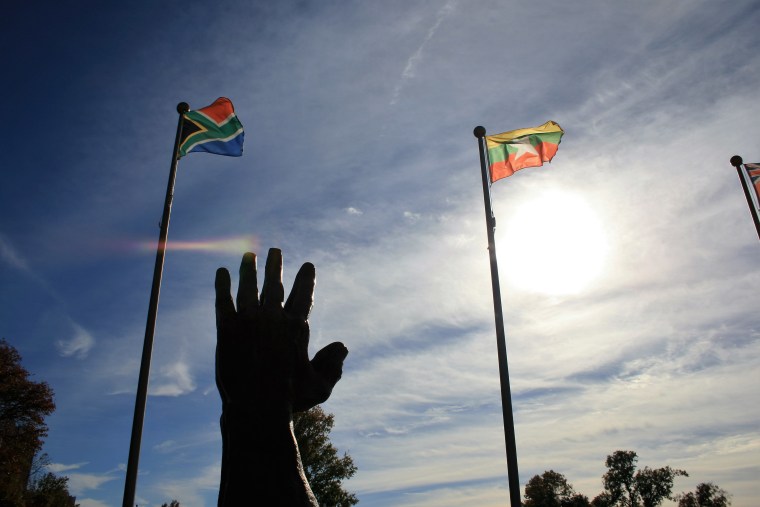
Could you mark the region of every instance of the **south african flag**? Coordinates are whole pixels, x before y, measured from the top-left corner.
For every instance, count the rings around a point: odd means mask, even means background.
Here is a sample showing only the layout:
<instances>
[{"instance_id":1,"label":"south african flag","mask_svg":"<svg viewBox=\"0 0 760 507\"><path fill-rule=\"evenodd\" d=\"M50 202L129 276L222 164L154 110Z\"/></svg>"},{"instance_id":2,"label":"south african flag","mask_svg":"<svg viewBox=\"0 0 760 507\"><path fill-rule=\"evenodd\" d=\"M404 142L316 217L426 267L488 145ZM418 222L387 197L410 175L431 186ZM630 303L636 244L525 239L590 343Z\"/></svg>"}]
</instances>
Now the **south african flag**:
<instances>
[{"instance_id":1,"label":"south african flag","mask_svg":"<svg viewBox=\"0 0 760 507\"><path fill-rule=\"evenodd\" d=\"M183 117L182 135L180 143L178 157L182 157L188 153L201 151L216 154L230 156L242 156L244 133L243 126L235 114L233 104L228 98L220 97L212 104L204 108L187 112Z\"/></svg>"}]
</instances>

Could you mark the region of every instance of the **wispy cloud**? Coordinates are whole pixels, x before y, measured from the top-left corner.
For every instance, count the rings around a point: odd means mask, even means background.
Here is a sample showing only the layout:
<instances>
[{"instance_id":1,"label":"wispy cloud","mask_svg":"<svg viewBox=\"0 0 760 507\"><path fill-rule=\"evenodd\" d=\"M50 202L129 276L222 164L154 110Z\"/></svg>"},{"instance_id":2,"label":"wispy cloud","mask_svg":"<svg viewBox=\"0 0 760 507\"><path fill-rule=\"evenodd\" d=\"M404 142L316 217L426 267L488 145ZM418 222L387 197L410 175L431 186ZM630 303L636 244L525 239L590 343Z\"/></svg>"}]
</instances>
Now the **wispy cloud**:
<instances>
[{"instance_id":1,"label":"wispy cloud","mask_svg":"<svg viewBox=\"0 0 760 507\"><path fill-rule=\"evenodd\" d=\"M409 81L415 77L416 73L416 69L420 64L423 58L424 49L427 44L433 37L444 20L455 10L456 4L455 0L449 0L437 13L435 22L428 30L424 39L415 52L409 57L403 70L401 76L394 89L390 105L395 105L399 100L402 90Z\"/></svg>"},{"instance_id":2,"label":"wispy cloud","mask_svg":"<svg viewBox=\"0 0 760 507\"><path fill-rule=\"evenodd\" d=\"M86 491L99 489L101 485L119 478L115 475L90 474L82 473L67 473L66 475L69 479L69 490L75 495L81 495Z\"/></svg>"},{"instance_id":3,"label":"wispy cloud","mask_svg":"<svg viewBox=\"0 0 760 507\"><path fill-rule=\"evenodd\" d=\"M196 506L208 505L204 500L210 492L218 492L220 473L221 475L221 463L216 463L203 467L200 472L182 479L164 479L161 484L156 486L155 490L165 498L174 499L180 499L181 505Z\"/></svg>"},{"instance_id":4,"label":"wispy cloud","mask_svg":"<svg viewBox=\"0 0 760 507\"><path fill-rule=\"evenodd\" d=\"M421 214L409 211L404 211L403 214L404 218L411 222L416 222L421 218Z\"/></svg>"},{"instance_id":5,"label":"wispy cloud","mask_svg":"<svg viewBox=\"0 0 760 507\"><path fill-rule=\"evenodd\" d=\"M119 478L116 474L117 470L114 470L102 473L91 473L69 472L72 470L78 470L89 463L86 462L72 464L52 463L47 467L51 472L66 476L69 480L68 485L70 492L76 496L80 496L86 491L99 489L101 485ZM98 505L97 501L91 500L94 504L90 505Z\"/></svg>"},{"instance_id":6,"label":"wispy cloud","mask_svg":"<svg viewBox=\"0 0 760 507\"><path fill-rule=\"evenodd\" d=\"M0 234L0 258L7 264L17 269L24 271L29 271L29 267L27 262L17 251L5 237Z\"/></svg>"},{"instance_id":7,"label":"wispy cloud","mask_svg":"<svg viewBox=\"0 0 760 507\"><path fill-rule=\"evenodd\" d=\"M79 463L71 464L51 463L46 467L50 472L58 474L65 471L78 469L88 464L88 462L83 462Z\"/></svg>"},{"instance_id":8,"label":"wispy cloud","mask_svg":"<svg viewBox=\"0 0 760 507\"><path fill-rule=\"evenodd\" d=\"M196 386L190 371L190 366L187 362L180 360L162 367L160 373L156 386L150 389L150 394L156 396L178 396L189 393L195 390Z\"/></svg>"},{"instance_id":9,"label":"wispy cloud","mask_svg":"<svg viewBox=\"0 0 760 507\"><path fill-rule=\"evenodd\" d=\"M57 340L56 345L61 356L66 357L74 357L78 359L83 359L87 357L90 351L95 346L95 339L89 332L79 325L72 322L73 332L73 336L67 340Z\"/></svg>"}]
</instances>

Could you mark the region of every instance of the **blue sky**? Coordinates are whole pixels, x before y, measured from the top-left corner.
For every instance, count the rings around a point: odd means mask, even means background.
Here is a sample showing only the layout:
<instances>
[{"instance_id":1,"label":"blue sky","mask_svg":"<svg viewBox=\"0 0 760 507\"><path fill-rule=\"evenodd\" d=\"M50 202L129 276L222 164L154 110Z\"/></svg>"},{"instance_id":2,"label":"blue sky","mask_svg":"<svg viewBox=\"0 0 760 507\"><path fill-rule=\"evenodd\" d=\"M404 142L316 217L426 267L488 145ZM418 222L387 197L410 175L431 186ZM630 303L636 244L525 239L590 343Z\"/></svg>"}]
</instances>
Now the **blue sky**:
<instances>
[{"instance_id":1,"label":"blue sky","mask_svg":"<svg viewBox=\"0 0 760 507\"><path fill-rule=\"evenodd\" d=\"M601 492L604 457L618 449L636 450L642 467L675 466L691 474L676 480L676 492L710 480L729 490L737 507L752 507L760 501L760 318L757 311L760 247L730 156L760 162L760 7L753 1L602 2L406 1L374 2L158 2L16 3L0 20L5 113L0 154L0 335L21 351L27 368L55 389L57 406L45 447L56 471L67 475L82 507L120 505L158 229L180 100L200 109L220 96L230 97L247 132L243 158L191 154L180 164L162 290L137 492L139 506L156 506L175 497L186 507L215 505L220 463L219 402L214 383L213 277L219 265L235 271L244 250L284 249L286 286L305 260L318 267L316 303L311 319L312 352L334 340L344 341L350 350L342 379L324 408L336 415L333 443L354 457L360 471L347 484L365 506L494 506L507 504L506 470L482 194L474 127L483 124L490 134L557 121L567 131L554 162L495 183L493 192L521 483L549 468L564 474L577 490L591 497Z\"/></svg>"}]
</instances>

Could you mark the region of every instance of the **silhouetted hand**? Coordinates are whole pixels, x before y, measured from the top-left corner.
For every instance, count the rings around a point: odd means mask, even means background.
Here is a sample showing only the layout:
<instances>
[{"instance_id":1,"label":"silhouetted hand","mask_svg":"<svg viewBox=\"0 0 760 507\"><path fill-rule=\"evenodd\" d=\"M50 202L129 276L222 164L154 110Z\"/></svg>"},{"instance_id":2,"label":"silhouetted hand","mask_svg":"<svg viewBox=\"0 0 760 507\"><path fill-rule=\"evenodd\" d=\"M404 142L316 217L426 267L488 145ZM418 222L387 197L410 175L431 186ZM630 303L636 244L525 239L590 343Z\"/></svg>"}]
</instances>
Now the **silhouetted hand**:
<instances>
[{"instance_id":1,"label":"silhouetted hand","mask_svg":"<svg viewBox=\"0 0 760 507\"><path fill-rule=\"evenodd\" d=\"M312 307L315 282L315 267L310 263L305 263L298 272L288 299L283 308L284 292L282 281L282 252L278 249L270 249L266 263L264 284L259 298L255 253L246 253L241 261L236 310L231 297L231 282L229 273L224 267L217 270L215 284L216 294L217 348L217 383L223 402L236 404L288 402L293 411L304 411L327 400L342 374L342 364L349 351L342 343L335 342L318 351L310 362L308 354L309 332L308 317Z\"/></svg>"},{"instance_id":2,"label":"silhouetted hand","mask_svg":"<svg viewBox=\"0 0 760 507\"><path fill-rule=\"evenodd\" d=\"M343 361L349 352L343 344L336 342L324 347L310 361L308 354L309 331L308 318L313 302L315 271L313 264L305 263L299 271L288 299L283 308L284 292L282 281L282 255L279 249L270 249L266 263L264 284L259 298L257 279L256 256L247 252L241 261L236 310L232 300L230 275L224 267L217 270L215 283L216 295L217 346L216 355L216 383L222 399L222 469L218 506L231 507L260 505L270 507L318 507L306 480L292 428L292 412L306 410L328 399L334 386L341 377Z\"/></svg>"}]
</instances>

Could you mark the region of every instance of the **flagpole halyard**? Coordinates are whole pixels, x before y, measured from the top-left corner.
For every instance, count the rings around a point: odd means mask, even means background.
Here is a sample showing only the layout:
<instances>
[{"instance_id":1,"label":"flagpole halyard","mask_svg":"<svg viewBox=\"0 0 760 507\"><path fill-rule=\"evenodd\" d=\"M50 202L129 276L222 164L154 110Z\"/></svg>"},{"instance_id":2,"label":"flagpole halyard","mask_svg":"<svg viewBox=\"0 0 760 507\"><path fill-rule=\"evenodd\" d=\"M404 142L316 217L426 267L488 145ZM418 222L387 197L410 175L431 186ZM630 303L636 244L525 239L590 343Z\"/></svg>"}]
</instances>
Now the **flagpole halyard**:
<instances>
[{"instance_id":1,"label":"flagpole halyard","mask_svg":"<svg viewBox=\"0 0 760 507\"><path fill-rule=\"evenodd\" d=\"M743 163L743 160L741 156L736 155L730 158L730 162L736 169L752 216L758 237L760 240L760 220L758 216L758 213L753 203L746 180L741 168Z\"/></svg>"},{"instance_id":2,"label":"flagpole halyard","mask_svg":"<svg viewBox=\"0 0 760 507\"><path fill-rule=\"evenodd\" d=\"M189 104L182 102L177 105L179 116L169 175L154 269L153 281L150 298L141 362L135 406L122 507L133 507L134 503L141 441L147 396L148 384L155 326L168 233L168 229L178 162L178 152L181 139L184 115L189 111Z\"/></svg>"},{"instance_id":3,"label":"flagpole halyard","mask_svg":"<svg viewBox=\"0 0 760 507\"><path fill-rule=\"evenodd\" d=\"M511 507L521 507L521 496L516 449L516 443L510 385L501 296L494 237L495 223L491 202L490 179L486 162L485 139L486 129L479 125L473 132L478 141L484 198L493 296L498 357L501 391L503 420L505 436L509 491Z\"/></svg>"}]
</instances>

